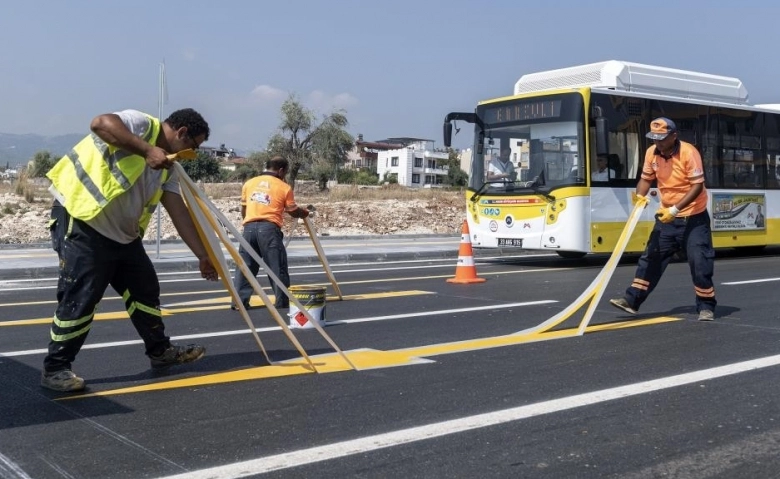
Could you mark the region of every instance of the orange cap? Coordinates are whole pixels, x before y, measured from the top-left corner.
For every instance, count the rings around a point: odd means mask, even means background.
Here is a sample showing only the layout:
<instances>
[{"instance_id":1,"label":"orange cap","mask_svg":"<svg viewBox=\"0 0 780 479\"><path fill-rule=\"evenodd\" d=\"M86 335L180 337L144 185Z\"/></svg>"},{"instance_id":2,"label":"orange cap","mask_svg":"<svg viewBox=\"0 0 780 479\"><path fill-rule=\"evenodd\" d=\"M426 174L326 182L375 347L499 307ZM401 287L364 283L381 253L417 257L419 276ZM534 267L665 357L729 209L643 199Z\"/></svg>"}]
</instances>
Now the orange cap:
<instances>
[{"instance_id":1,"label":"orange cap","mask_svg":"<svg viewBox=\"0 0 780 479\"><path fill-rule=\"evenodd\" d=\"M675 123L671 120L663 116L652 121L650 132L646 134L646 137L653 140L663 140L671 133L675 132L677 129Z\"/></svg>"}]
</instances>

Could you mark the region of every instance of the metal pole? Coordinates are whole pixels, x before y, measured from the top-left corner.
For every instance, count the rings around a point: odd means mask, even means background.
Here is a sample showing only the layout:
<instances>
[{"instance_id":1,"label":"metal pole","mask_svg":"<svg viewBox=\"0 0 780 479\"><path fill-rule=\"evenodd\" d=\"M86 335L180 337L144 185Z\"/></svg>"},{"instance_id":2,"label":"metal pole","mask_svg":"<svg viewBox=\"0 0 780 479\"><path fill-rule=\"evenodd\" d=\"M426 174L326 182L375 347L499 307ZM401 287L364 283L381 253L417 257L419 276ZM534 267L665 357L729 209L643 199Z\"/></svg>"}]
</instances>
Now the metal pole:
<instances>
[{"instance_id":1,"label":"metal pole","mask_svg":"<svg viewBox=\"0 0 780 479\"><path fill-rule=\"evenodd\" d=\"M165 66L164 61L159 64L159 70L158 101L158 119L162 122L163 114L163 107L165 98ZM160 260L161 230L161 207L158 203L156 210L156 222L157 226L156 237L156 258Z\"/></svg>"}]
</instances>

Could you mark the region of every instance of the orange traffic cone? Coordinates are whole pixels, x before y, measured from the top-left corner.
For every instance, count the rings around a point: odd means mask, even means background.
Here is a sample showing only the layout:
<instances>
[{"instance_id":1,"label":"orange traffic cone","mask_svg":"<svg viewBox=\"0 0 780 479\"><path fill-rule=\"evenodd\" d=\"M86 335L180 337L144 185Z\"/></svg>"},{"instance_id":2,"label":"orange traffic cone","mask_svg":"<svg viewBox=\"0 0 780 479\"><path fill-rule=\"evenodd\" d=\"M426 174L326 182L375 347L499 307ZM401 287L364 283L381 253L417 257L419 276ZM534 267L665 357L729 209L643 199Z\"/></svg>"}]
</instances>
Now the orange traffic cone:
<instances>
[{"instance_id":1,"label":"orange traffic cone","mask_svg":"<svg viewBox=\"0 0 780 479\"><path fill-rule=\"evenodd\" d=\"M477 277L470 238L470 234L468 226L467 220L464 220L462 230L461 240L459 248L459 254L456 269L455 277L447 279L447 282L460 284L477 283L485 282L486 279Z\"/></svg>"}]
</instances>

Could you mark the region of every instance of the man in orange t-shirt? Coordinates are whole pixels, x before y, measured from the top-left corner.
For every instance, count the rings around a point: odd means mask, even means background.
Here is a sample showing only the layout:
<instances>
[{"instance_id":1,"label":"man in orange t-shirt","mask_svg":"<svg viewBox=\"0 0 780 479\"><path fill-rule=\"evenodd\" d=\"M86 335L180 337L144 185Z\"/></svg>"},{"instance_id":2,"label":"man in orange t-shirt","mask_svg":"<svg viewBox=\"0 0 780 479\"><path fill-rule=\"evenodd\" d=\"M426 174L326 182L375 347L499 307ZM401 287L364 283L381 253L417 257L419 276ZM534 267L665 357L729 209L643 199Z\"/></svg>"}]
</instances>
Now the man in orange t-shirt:
<instances>
[{"instance_id":1,"label":"man in orange t-shirt","mask_svg":"<svg viewBox=\"0 0 780 479\"><path fill-rule=\"evenodd\" d=\"M646 136L654 141L654 145L647 150L640 180L636 188L637 200L647 205L646 195L655 179L661 198L661 206L656 213L656 222L649 239L645 251L638 261L635 277L624 298L613 299L609 302L616 307L632 314L636 314L640 306L654 289L675 253L681 250L687 257L694 285L696 305L700 321L710 321L714 319L714 311L717 303L712 278L714 271L714 255L709 214L707 210L708 197L700 154L692 144L678 140L677 126L671 119L661 117L651 121L651 130Z\"/></svg>"},{"instance_id":2,"label":"man in orange t-shirt","mask_svg":"<svg viewBox=\"0 0 780 479\"><path fill-rule=\"evenodd\" d=\"M287 288L290 284L286 250L284 246L282 228L284 211L296 218L306 218L310 211L297 206L292 189L284 180L289 167L288 160L277 155L267 162L265 171L258 176L252 178L243 185L241 197L241 210L243 230L243 237ZM233 281L243 305L248 308L253 288L237 267ZM275 297L275 308L289 308L289 299L269 277ZM242 259L247 265L251 273L256 276L259 270L259 265L242 246L239 251ZM237 309L235 304L231 309Z\"/></svg>"}]
</instances>

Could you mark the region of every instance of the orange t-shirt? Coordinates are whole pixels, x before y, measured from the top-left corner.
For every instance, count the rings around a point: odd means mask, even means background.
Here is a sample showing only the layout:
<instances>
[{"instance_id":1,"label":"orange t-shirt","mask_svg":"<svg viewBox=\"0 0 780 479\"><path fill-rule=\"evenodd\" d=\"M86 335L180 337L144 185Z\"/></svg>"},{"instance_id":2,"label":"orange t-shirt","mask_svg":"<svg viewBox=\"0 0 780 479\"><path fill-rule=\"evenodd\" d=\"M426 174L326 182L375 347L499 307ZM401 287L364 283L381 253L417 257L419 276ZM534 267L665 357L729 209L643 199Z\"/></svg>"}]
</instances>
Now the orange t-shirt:
<instances>
[{"instance_id":1,"label":"orange t-shirt","mask_svg":"<svg viewBox=\"0 0 780 479\"><path fill-rule=\"evenodd\" d=\"M281 227L283 223L283 216L284 211L291 212L298 208L295 202L292 188L282 180L271 174L262 174L247 181L242 188L241 205L246 207L246 212L242 224L260 220L270 221Z\"/></svg>"},{"instance_id":2,"label":"orange t-shirt","mask_svg":"<svg viewBox=\"0 0 780 479\"><path fill-rule=\"evenodd\" d=\"M651 146L646 152L641 178L648 181L656 180L661 196L661 201L664 207L670 207L676 205L688 192L693 184L704 183L703 167L701 157L697 149L690 143L680 141L679 146L669 159L662 157L655 146ZM701 192L690 204L680 211L678 216L685 217L700 213L707 209L708 194L705 186Z\"/></svg>"}]
</instances>

